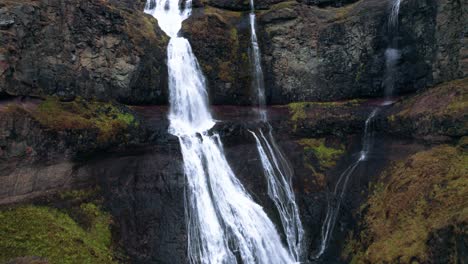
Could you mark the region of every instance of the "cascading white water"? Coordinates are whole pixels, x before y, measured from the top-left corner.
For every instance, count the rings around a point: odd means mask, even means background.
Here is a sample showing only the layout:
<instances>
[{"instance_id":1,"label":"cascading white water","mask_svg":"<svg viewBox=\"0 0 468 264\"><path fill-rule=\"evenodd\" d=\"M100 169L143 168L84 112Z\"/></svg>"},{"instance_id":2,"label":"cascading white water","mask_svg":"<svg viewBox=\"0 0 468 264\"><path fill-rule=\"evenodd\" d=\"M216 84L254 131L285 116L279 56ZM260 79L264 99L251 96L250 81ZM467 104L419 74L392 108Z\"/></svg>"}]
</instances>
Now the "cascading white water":
<instances>
[{"instance_id":1,"label":"cascading white water","mask_svg":"<svg viewBox=\"0 0 468 264\"><path fill-rule=\"evenodd\" d=\"M267 181L268 190L268 194L277 209L286 238L290 254L299 262L302 255L302 245L304 233L291 181L293 174L292 170L283 154L277 145L271 131L271 127L268 123L266 107L266 103L264 79L261 63L261 55L256 33L256 21L254 0L250 0L250 5L251 9L249 14L251 29L251 55L253 78L253 86L257 92L258 108L260 120L268 124L269 129L267 138L261 129L256 132L251 132L255 139L257 147Z\"/></svg>"},{"instance_id":2,"label":"cascading white water","mask_svg":"<svg viewBox=\"0 0 468 264\"><path fill-rule=\"evenodd\" d=\"M388 22L388 28L389 44L385 52L385 72L384 77L383 84L385 91L385 97L389 97L393 95L395 87L395 80L397 75L397 71L396 67L399 59L400 59L400 52L398 49L398 43L396 35L398 34L398 21L400 6L400 0L392 0Z\"/></svg>"},{"instance_id":3,"label":"cascading white water","mask_svg":"<svg viewBox=\"0 0 468 264\"><path fill-rule=\"evenodd\" d=\"M258 134L251 132L256 141L257 149L259 153L264 170L268 185L268 195L273 201L278 211L288 244L289 252L295 257L296 261L300 260L302 253L302 242L304 233L300 219L298 208L295 201L295 196L291 184L292 171L282 154L274 143L272 144L268 141L275 142L270 131L268 140L260 129Z\"/></svg>"},{"instance_id":4,"label":"cascading white water","mask_svg":"<svg viewBox=\"0 0 468 264\"><path fill-rule=\"evenodd\" d=\"M391 5L391 10L389 18L389 27L394 28L396 28L398 25L398 19L400 7L400 4L401 0L393 0L392 7Z\"/></svg>"},{"instance_id":5,"label":"cascading white water","mask_svg":"<svg viewBox=\"0 0 468 264\"><path fill-rule=\"evenodd\" d=\"M333 199L329 199L327 207L327 211L321 232L321 241L319 249L314 258L318 259L325 253L335 226L342 202L343 198L344 198L350 177L361 163L367 160L369 154L373 145L373 131L370 127L374 118L380 109L376 107L371 113L365 122L364 135L362 141L362 148L356 161L349 166L341 173L333 191Z\"/></svg>"},{"instance_id":6,"label":"cascading white water","mask_svg":"<svg viewBox=\"0 0 468 264\"><path fill-rule=\"evenodd\" d=\"M170 38L168 49L168 60L170 99L171 106L169 115L170 125L169 131L178 137L184 162L184 170L187 179L186 198L187 202L188 258L191 263L237 263L239 259L244 263L257 263L272 264L294 263L294 260L282 244L281 239L274 225L259 205L255 203L235 176L226 159L220 139L217 134L210 135L208 131L215 124L208 107L205 80L188 41L178 35L183 21L191 14L191 0L186 0L184 9L180 11L179 0L149 0L144 11L156 17L161 28Z\"/></svg>"}]
</instances>

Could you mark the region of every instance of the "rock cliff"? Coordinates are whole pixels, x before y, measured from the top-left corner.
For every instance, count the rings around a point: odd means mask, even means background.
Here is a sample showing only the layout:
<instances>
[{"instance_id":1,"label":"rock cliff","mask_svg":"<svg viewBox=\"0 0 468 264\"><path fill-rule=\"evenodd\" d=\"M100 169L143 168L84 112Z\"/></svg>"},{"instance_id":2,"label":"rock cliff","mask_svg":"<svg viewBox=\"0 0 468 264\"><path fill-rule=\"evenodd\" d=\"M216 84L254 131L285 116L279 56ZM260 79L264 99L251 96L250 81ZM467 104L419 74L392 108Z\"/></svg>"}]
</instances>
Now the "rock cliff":
<instances>
[{"instance_id":1,"label":"rock cliff","mask_svg":"<svg viewBox=\"0 0 468 264\"><path fill-rule=\"evenodd\" d=\"M468 6L466 1L402 0L397 39L401 57L397 64L396 95L388 105L382 100L385 63L384 53L389 43L387 21L389 2L374 0L259 0L255 3L268 103L269 121L280 146L294 169L293 184L305 229L307 258L312 263L358 263L397 262L452 263L466 258L466 168L461 167L466 160L468 64L466 20ZM59 263L53 243L39 239L45 230L22 229L21 225L51 223L48 227L64 239L71 254L79 254L83 262L186 263L187 234L185 228L184 193L185 177L177 138L168 133L166 48L168 40L154 19L143 12L145 1L5 0L0 6L0 222L21 217L20 224L0 225L0 262L17 263ZM207 80L216 126L211 130L221 135L229 163L254 200L262 205L276 224L279 220L270 199L255 144L249 130L271 128L258 120L250 105L255 98L251 85L249 1L196 0L191 18L185 20L181 34L189 39ZM359 167L351 179L327 253L319 261L313 258L320 244L321 230L329 204L337 199L331 193L342 172L359 156L366 119L375 108L381 109L371 126L376 141L368 162ZM34 236L30 244L23 241L28 235Z\"/></svg>"}]
</instances>

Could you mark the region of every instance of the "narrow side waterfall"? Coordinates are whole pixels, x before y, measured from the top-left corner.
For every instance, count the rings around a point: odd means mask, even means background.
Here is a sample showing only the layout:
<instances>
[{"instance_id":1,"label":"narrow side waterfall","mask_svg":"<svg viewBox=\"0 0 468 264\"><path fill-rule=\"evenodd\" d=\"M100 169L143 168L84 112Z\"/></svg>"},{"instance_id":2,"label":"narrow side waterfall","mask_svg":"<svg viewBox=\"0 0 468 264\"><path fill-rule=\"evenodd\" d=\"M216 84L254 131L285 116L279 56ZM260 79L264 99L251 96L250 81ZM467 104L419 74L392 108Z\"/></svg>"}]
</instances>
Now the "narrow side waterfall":
<instances>
[{"instance_id":1,"label":"narrow side waterfall","mask_svg":"<svg viewBox=\"0 0 468 264\"><path fill-rule=\"evenodd\" d=\"M252 86L256 88L257 94L257 99L259 115L262 121L267 122L266 103L265 89L264 78L261 62L260 50L257 37L256 30L256 18L255 11L254 0L250 0L250 5L251 9L249 14L251 34L251 55L253 78L253 84Z\"/></svg>"},{"instance_id":2,"label":"narrow side waterfall","mask_svg":"<svg viewBox=\"0 0 468 264\"><path fill-rule=\"evenodd\" d=\"M389 28L390 26L392 30L393 29L397 28L398 24L398 19L400 7L400 4L401 0L393 0L393 2L391 6L391 10L389 20Z\"/></svg>"},{"instance_id":3,"label":"narrow side waterfall","mask_svg":"<svg viewBox=\"0 0 468 264\"><path fill-rule=\"evenodd\" d=\"M275 142L271 132L268 135L268 139L260 129L257 133L251 132L256 141L257 149L259 153L268 185L268 194L274 203L278 211L285 234L288 245L289 251L295 258L299 262L302 255L302 242L304 233L301 222L297 205L295 201L295 197L291 182L292 170L281 152Z\"/></svg>"},{"instance_id":4,"label":"narrow side waterfall","mask_svg":"<svg viewBox=\"0 0 468 264\"><path fill-rule=\"evenodd\" d=\"M191 1L187 0L182 11L179 5L179 0L148 0L145 11L156 18L161 28L170 38L168 49L168 60L170 97L169 132L178 137L184 162L184 171L187 179L186 200L188 239L188 258L190 263L247 263L282 264L296 262L282 243L281 239L274 225L263 210L261 206L255 203L234 174L225 157L219 135L207 133L215 124L208 107L205 80L188 41L179 35L182 23L191 14Z\"/></svg>"},{"instance_id":5,"label":"narrow side waterfall","mask_svg":"<svg viewBox=\"0 0 468 264\"><path fill-rule=\"evenodd\" d=\"M292 186L291 180L293 176L293 171L277 144L273 136L271 127L268 123L268 118L266 108L266 103L264 79L261 63L261 56L256 33L256 21L254 1L250 0L251 9L249 14L251 29L251 55L253 78L253 86L257 92L257 98L259 117L260 120L268 124L268 136L260 129L254 132L251 132L255 139L267 182L268 190L268 195L273 202L279 214L282 226L284 231L290 254L299 262L302 255L304 231L301 222L298 208L295 199L295 195Z\"/></svg>"},{"instance_id":6,"label":"narrow side waterfall","mask_svg":"<svg viewBox=\"0 0 468 264\"><path fill-rule=\"evenodd\" d=\"M345 196L349 180L358 166L363 162L366 161L373 145L373 131L371 128L373 120L380 109L381 108L376 108L371 113L365 122L364 134L362 141L362 148L356 161L349 166L341 173L339 178L332 193L332 199L328 200L326 216L321 231L321 241L318 252L315 254L314 258L319 259L325 252L327 248L335 226L339 213L343 199Z\"/></svg>"},{"instance_id":7,"label":"narrow side waterfall","mask_svg":"<svg viewBox=\"0 0 468 264\"><path fill-rule=\"evenodd\" d=\"M398 19L400 7L400 0L392 0L388 22L388 30L389 44L385 52L385 72L384 77L383 84L385 91L385 97L387 98L393 95L395 87L395 80L397 76L397 71L396 67L399 59L400 59L400 52L398 49L398 42L397 38L398 32Z\"/></svg>"}]
</instances>

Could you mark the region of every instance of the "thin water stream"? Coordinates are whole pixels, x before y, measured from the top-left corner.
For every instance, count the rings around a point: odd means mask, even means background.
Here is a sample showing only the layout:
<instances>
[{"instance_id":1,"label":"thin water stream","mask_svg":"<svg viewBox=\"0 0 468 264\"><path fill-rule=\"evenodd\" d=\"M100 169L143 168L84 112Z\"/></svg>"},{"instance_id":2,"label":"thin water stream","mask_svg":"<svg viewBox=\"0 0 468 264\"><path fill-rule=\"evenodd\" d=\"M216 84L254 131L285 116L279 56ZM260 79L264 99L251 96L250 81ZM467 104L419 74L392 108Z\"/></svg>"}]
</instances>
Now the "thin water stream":
<instances>
[{"instance_id":1,"label":"thin water stream","mask_svg":"<svg viewBox=\"0 0 468 264\"><path fill-rule=\"evenodd\" d=\"M373 120L380 110L379 106L371 112L364 125L364 133L362 141L362 148L356 161L349 166L341 173L339 178L332 193L333 199L328 200L326 216L321 231L321 240L319 248L314 258L319 259L325 252L329 244L340 210L343 199L345 196L349 180L359 165L367 160L372 150L374 139L374 132L372 128ZM394 103L388 98L393 95L397 71L396 67L400 56L397 43L398 25L398 19L401 0L392 0L388 22L389 45L385 52L386 63L383 84L385 91L384 95L386 100L382 105L388 105Z\"/></svg>"},{"instance_id":2,"label":"thin water stream","mask_svg":"<svg viewBox=\"0 0 468 264\"><path fill-rule=\"evenodd\" d=\"M372 126L374 118L380 110L380 108L375 108L368 117L365 122L364 134L362 140L362 148L358 155L357 159L342 172L339 177L334 189L333 190L331 199L328 200L326 216L321 231L321 241L318 252L314 256L315 259L319 259L325 252L328 246L335 227L336 222L338 217L343 199L345 196L350 178L356 170L359 165L367 160L372 150L374 138Z\"/></svg>"},{"instance_id":3,"label":"thin water stream","mask_svg":"<svg viewBox=\"0 0 468 264\"><path fill-rule=\"evenodd\" d=\"M264 132L261 128L255 131L250 131L255 139L257 148L259 153L267 183L268 189L268 195L273 202L279 214L288 247L289 252L297 262L301 262L303 246L304 232L300 218L298 207L296 203L295 196L292 186L293 171L284 155L278 146L272 132L272 128L268 121L268 117L266 109L266 102L264 78L261 63L261 55L256 32L256 21L254 0L250 0L250 6L251 8L249 16L251 28L251 55L253 78L253 86L257 93L257 97L259 120L267 124L268 131Z\"/></svg>"}]
</instances>

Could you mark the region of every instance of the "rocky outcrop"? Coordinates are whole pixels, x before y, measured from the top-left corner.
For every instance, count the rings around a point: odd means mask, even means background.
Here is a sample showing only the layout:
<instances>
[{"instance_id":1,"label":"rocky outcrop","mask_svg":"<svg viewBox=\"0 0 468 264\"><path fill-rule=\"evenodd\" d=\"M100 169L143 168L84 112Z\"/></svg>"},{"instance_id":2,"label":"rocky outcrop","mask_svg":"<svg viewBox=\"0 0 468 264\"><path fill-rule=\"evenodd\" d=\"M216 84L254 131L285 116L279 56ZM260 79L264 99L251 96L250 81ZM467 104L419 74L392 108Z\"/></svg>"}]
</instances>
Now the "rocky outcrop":
<instances>
[{"instance_id":1,"label":"rocky outcrop","mask_svg":"<svg viewBox=\"0 0 468 264\"><path fill-rule=\"evenodd\" d=\"M389 133L403 137L421 139L429 141L451 141L456 140L468 134L468 115L466 111L468 104L468 79L466 78L442 84L413 96L404 99L388 110L385 130Z\"/></svg>"},{"instance_id":2,"label":"rocky outcrop","mask_svg":"<svg viewBox=\"0 0 468 264\"><path fill-rule=\"evenodd\" d=\"M21 102L3 103L0 108L0 204L9 203L26 199L52 191L73 187L87 186L96 182L96 179L91 178L87 169L78 166L83 160L87 160L95 153L111 148L117 149L125 146L134 145L146 140L147 134L131 111L127 108L108 103L86 102L80 99L70 102L61 102L54 98L50 98L44 101L36 100L28 100Z\"/></svg>"},{"instance_id":3,"label":"rocky outcrop","mask_svg":"<svg viewBox=\"0 0 468 264\"><path fill-rule=\"evenodd\" d=\"M382 79L384 75L385 62L384 53L390 39L386 36L389 11L389 2L364 0L341 8L327 9L298 5L293 2L279 4L277 8L273 7L260 17L264 34L263 42L264 58L272 101L278 103L288 100L330 100L353 97L383 96ZM408 93L436 83L466 76L466 55L462 44L467 41L465 29L459 26L458 20L466 20L466 13L454 2L442 1L403 1L400 10L399 30L397 40L402 55L397 67L396 93Z\"/></svg>"},{"instance_id":4,"label":"rocky outcrop","mask_svg":"<svg viewBox=\"0 0 468 264\"><path fill-rule=\"evenodd\" d=\"M260 39L266 83L266 93L270 104L282 104L297 101L330 101L347 98L380 97L384 95L383 80L385 73L385 51L392 39L388 31L388 19L391 3L386 1L363 0L359 1L256 1L258 22L257 29ZM395 93L400 94L410 93L440 83L467 76L466 41L466 30L459 21L467 20L467 14L457 1L410 0L401 2L398 31L396 38L400 55L396 70ZM194 16L185 22L184 33L190 40L207 76L212 102L217 103L244 104L252 101L252 91L248 92L249 73L239 75L239 70L249 69L250 60L246 55L233 56L237 49L244 53L249 49L248 5L246 1L214 1L200 2L194 10ZM233 28L237 30L237 37L230 38ZM241 85L233 84L232 79L238 80ZM230 95L232 99L223 98L223 94ZM231 71L225 69L238 69Z\"/></svg>"},{"instance_id":5,"label":"rocky outcrop","mask_svg":"<svg viewBox=\"0 0 468 264\"><path fill-rule=\"evenodd\" d=\"M244 13L239 12L229 11L211 7L195 9L191 17L185 21L182 30L185 36L189 39L195 54L208 81L208 86L211 102L215 104L251 104L252 98L251 81L252 79L249 55L250 43L250 30L249 25L245 23L247 18Z\"/></svg>"},{"instance_id":6,"label":"rocky outcrop","mask_svg":"<svg viewBox=\"0 0 468 264\"><path fill-rule=\"evenodd\" d=\"M30 3L22 1L9 1L0 5L0 94L44 96L55 95L68 99L78 96L116 99L121 102L135 104L148 103L159 104L167 102L167 70L165 65L167 38L159 28L155 19L142 13L146 1L82 1L66 2L55 0ZM379 97L383 95L382 80L385 68L385 51L389 42L387 23L389 10L389 2L372 0L350 1L298 1L264 0L255 2L258 22L257 29L260 39L269 103L278 104L300 101L332 100L363 97ZM467 19L465 10L458 1L402 1L397 39L401 57L397 66L396 93L407 93L439 83L467 76L466 30L461 22ZM208 81L211 101L216 104L250 104L255 100L251 86L249 1L233 1L211 0L194 2L193 15L184 23L183 34L189 38Z\"/></svg>"},{"instance_id":7,"label":"rocky outcrop","mask_svg":"<svg viewBox=\"0 0 468 264\"><path fill-rule=\"evenodd\" d=\"M141 1L134 2L126 1L114 5L117 1L106 2L100 1L67 1L55 0L30 2L20 1L9 1L0 4L0 93L35 96L56 95L62 98L72 98L79 95L87 98L114 99L128 103L163 103L167 101L167 69L165 65L167 38L159 28L155 19L143 13Z\"/></svg>"}]
</instances>

